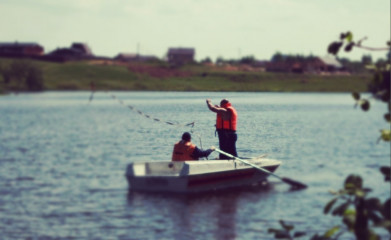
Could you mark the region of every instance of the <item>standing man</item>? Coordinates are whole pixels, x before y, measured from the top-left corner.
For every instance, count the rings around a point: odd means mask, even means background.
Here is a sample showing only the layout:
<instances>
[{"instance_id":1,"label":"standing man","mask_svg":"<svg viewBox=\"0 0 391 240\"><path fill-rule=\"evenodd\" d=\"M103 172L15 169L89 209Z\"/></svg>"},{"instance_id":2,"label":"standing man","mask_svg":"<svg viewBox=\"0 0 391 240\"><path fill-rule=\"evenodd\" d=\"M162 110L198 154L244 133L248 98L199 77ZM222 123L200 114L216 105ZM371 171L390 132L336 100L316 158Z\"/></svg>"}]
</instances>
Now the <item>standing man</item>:
<instances>
[{"instance_id":1,"label":"standing man","mask_svg":"<svg viewBox=\"0 0 391 240\"><path fill-rule=\"evenodd\" d=\"M219 145L221 150L230 154L237 157L236 145L237 137L236 131L237 121L237 114L236 110L232 107L231 103L226 99L221 99L220 106L216 105L212 105L211 100L207 98L206 102L209 109L217 114L216 121L216 130L218 134L219 140ZM230 159L226 156L220 153L219 158L222 159Z\"/></svg>"}]
</instances>

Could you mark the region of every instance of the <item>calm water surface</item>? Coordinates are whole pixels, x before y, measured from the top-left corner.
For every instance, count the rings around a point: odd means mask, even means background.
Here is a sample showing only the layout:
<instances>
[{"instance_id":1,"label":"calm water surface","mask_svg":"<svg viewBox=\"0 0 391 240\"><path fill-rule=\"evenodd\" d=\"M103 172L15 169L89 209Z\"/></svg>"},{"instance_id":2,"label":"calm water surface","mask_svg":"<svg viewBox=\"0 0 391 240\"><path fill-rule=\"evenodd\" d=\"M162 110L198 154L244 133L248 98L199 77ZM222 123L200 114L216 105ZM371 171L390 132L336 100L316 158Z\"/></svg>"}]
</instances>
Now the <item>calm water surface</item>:
<instances>
[{"instance_id":1,"label":"calm water surface","mask_svg":"<svg viewBox=\"0 0 391 240\"><path fill-rule=\"evenodd\" d=\"M268 228L279 227L278 220L283 219L295 225L295 229L309 231L311 235L318 232L322 233L330 227L339 224L339 219L323 215L322 208L332 197L327 190L339 190L347 175L353 173L360 174L365 180L364 184L373 189L373 195L384 199L389 196L390 190L378 170L381 165L390 165L390 149L388 144L376 143L381 128L389 128L382 118L386 105L373 101L371 110L366 113L353 108L353 101L349 93L339 94L236 93L113 92L123 104L104 92L96 93L92 102L88 102L89 92L68 93L58 92L48 92L39 94L21 94L0 97L0 239L242 239L271 239ZM206 108L205 98L211 98L216 105L222 98L230 98L239 113L237 148L239 155L248 157L266 154L271 158L280 160L284 163L275 173L309 184L309 189L291 192L288 186L271 177L269 186L263 189L224 192L191 196L136 193L128 191L124 176L126 165L133 161L170 160L173 145L184 131L193 131L193 142L202 147L218 146L218 140L214 134L214 114ZM157 122L129 109L128 105L133 106L152 117L181 124L195 121L194 128ZM212 159L218 155L212 152Z\"/></svg>"}]
</instances>

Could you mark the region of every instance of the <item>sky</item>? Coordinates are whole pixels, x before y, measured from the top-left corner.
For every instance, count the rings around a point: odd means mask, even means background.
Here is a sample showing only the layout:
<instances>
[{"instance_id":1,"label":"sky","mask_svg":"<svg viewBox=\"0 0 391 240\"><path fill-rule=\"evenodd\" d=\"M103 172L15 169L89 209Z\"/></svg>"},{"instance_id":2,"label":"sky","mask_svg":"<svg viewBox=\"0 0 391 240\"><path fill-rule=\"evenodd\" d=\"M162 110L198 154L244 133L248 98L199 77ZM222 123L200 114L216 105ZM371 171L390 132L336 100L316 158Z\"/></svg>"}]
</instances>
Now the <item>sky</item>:
<instances>
[{"instance_id":1,"label":"sky","mask_svg":"<svg viewBox=\"0 0 391 240\"><path fill-rule=\"evenodd\" d=\"M142 55L153 55L163 59L170 47L194 48L196 61L209 57L214 61L219 57L226 59L239 59L243 57L252 56L259 60L269 60L277 51L284 54L326 56L329 43L338 39L341 32L352 31L354 40L369 38L361 44L370 47L386 47L386 42L390 40L390 0L0 0L0 42L36 42L45 48L45 54L59 48L70 47L73 42L87 43L95 55L113 57L120 53L138 53ZM355 49L349 53L341 52L338 57L346 57L352 60L361 60L363 55L372 55L373 60L387 56L385 51L369 51L361 49Z\"/></svg>"}]
</instances>

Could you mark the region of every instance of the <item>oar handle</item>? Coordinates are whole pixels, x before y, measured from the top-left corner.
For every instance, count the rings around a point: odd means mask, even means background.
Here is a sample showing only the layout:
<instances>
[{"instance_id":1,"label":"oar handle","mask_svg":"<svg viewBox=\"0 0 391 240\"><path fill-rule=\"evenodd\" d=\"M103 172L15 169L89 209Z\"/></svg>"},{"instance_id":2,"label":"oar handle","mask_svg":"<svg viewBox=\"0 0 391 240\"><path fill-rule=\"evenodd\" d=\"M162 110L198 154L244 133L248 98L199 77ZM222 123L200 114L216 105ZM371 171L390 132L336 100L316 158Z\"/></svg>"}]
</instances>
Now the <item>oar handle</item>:
<instances>
[{"instance_id":1,"label":"oar handle","mask_svg":"<svg viewBox=\"0 0 391 240\"><path fill-rule=\"evenodd\" d=\"M282 178L267 170L258 166L247 161L239 158L223 151L217 148L215 148L215 152L216 151L229 157L242 162L253 167L266 173L274 176L275 177L276 177L282 180Z\"/></svg>"},{"instance_id":2,"label":"oar handle","mask_svg":"<svg viewBox=\"0 0 391 240\"><path fill-rule=\"evenodd\" d=\"M255 168L263 172L271 175L279 179L285 183L289 184L290 186L295 188L298 189L302 189L307 188L307 185L302 183L288 178L280 177L277 175L265 169L254 164L250 163L245 160L239 158L223 151L219 149L215 148L215 152L216 151L229 157L242 162Z\"/></svg>"}]
</instances>

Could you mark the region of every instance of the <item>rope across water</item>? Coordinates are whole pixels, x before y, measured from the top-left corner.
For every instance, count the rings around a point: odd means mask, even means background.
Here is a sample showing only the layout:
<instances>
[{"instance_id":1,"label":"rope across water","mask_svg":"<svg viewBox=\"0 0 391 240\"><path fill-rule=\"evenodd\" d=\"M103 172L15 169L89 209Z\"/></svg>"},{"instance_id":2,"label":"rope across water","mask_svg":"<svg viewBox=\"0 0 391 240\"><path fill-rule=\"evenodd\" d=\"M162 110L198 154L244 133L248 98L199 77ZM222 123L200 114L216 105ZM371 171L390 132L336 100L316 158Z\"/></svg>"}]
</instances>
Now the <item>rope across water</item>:
<instances>
[{"instance_id":1,"label":"rope across water","mask_svg":"<svg viewBox=\"0 0 391 240\"><path fill-rule=\"evenodd\" d=\"M105 93L110 95L112 99L116 100L122 105L144 117L150 119L154 120L156 122L164 123L168 125L179 127L190 127L192 128L188 131L191 133L197 136L200 142L200 146L202 149L202 142L201 135L195 132L194 129L195 125L195 121L188 123L183 123L185 124L178 123L171 121L162 120L145 113L133 106L125 103L115 95L106 91L104 91ZM91 94L89 100L89 104L92 101L95 93L96 92L93 84L91 84Z\"/></svg>"},{"instance_id":2,"label":"rope across water","mask_svg":"<svg viewBox=\"0 0 391 240\"><path fill-rule=\"evenodd\" d=\"M174 126L183 127L189 127L189 125L192 129L195 126L195 122L186 123L184 124L178 123L171 121L162 120L158 118L153 117L150 115L145 113L133 106L128 104L127 106L121 99L120 99L115 95L106 91L104 92L110 95L112 99L116 100L122 105L133 111L146 118L154 120L154 121L163 123ZM93 99L93 98L95 91L92 91L90 96L89 101L90 103Z\"/></svg>"}]
</instances>

